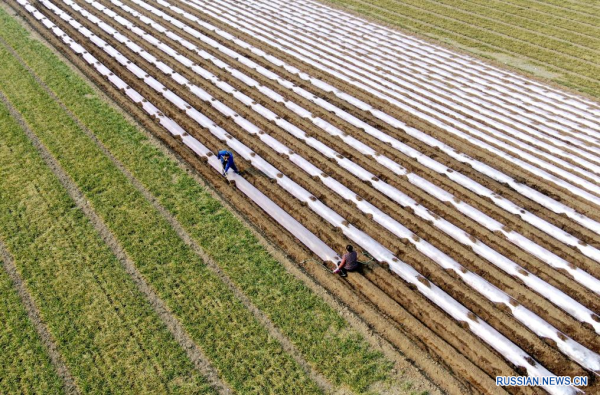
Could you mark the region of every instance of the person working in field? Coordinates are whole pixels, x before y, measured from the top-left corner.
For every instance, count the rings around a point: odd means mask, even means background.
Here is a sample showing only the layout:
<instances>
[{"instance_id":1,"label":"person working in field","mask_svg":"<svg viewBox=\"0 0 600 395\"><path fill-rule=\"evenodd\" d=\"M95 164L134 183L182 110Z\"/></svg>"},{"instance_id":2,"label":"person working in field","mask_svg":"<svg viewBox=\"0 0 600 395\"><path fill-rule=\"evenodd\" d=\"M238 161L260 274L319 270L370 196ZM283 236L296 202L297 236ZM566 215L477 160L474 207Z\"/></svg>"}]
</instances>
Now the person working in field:
<instances>
[{"instance_id":1,"label":"person working in field","mask_svg":"<svg viewBox=\"0 0 600 395\"><path fill-rule=\"evenodd\" d=\"M353 271L360 271L361 267L361 263L358 260L358 256L352 245L346 245L346 253L343 255L342 260L338 266L332 273L338 273L341 277L346 277L348 271L352 272Z\"/></svg>"},{"instance_id":2,"label":"person working in field","mask_svg":"<svg viewBox=\"0 0 600 395\"><path fill-rule=\"evenodd\" d=\"M229 169L231 168L234 172L234 173L239 174L239 172L234 162L233 155L232 153L226 150L220 150L217 157L221 162L223 167L223 173L222 171L223 176L226 176Z\"/></svg>"}]
</instances>

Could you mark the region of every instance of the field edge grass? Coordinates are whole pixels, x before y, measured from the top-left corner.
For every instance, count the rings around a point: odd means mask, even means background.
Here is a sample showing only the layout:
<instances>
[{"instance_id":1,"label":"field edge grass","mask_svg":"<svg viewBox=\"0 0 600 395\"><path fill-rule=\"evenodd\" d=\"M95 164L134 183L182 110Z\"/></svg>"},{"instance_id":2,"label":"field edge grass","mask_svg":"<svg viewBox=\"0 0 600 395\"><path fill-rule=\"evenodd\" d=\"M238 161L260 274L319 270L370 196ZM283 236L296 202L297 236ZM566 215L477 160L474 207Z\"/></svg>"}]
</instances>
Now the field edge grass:
<instances>
[{"instance_id":1,"label":"field edge grass","mask_svg":"<svg viewBox=\"0 0 600 395\"><path fill-rule=\"evenodd\" d=\"M249 231L242 226L237 219L233 219L233 216L221 207L220 208L220 203L211 202L212 197L210 197L206 191L203 191L198 187L193 179L188 176L178 168L175 172L178 176L180 176L184 178L178 187L182 189L181 191L177 191L179 198L184 198L190 195L201 195L203 200L207 200L209 207L209 209L215 212L216 216L209 218L209 222L216 218L223 217L220 223L227 227L231 227L231 225L235 225L233 227L236 231L240 231L244 232L244 237L242 238L244 242L241 246L239 245L235 246L235 248L245 248L244 243L254 244L254 248L258 248L259 251L263 249L256 240L253 240L253 236L250 235ZM86 102L91 100L95 102L93 106L86 104L88 107L92 107L99 112L103 112L106 108L110 115L120 117L120 114L114 114L114 110L109 110L106 106L99 104L97 98L87 99L89 98L82 98L82 96L86 96L92 92L87 89L79 90L78 81L75 85L71 75L67 79L69 82L68 89L78 93L77 98L73 99L73 95L71 97L69 109L73 109L73 102L78 103L82 101ZM167 208L169 208L171 212L175 212L175 216L181 219L183 215L187 212L197 209L193 207L188 211L182 210L179 212L177 212L177 201L172 197L178 195L171 192L171 196L165 197L168 193L168 191L162 190L158 190L158 194L156 188L154 188L154 193L158 196L161 203L165 204ZM140 145L144 147L142 155L146 160L155 160L156 152L148 152L149 150L152 151L155 149L149 147L145 142L140 143L139 137L144 140L141 136L128 136L133 137L134 141L132 142L136 145ZM350 347L352 344L351 348L355 349L356 347L355 342L356 344L358 339L360 344L359 350L360 350L359 354L368 349L361 343L365 342L357 337L353 337L345 340L347 341L342 343L337 342L338 346L341 344L343 348L344 347ZM280 268L275 271L281 270L286 271L283 269L281 269L279 263L271 257L270 259L267 252L261 251L259 257L261 260L264 259L271 261L270 263L274 265L270 269ZM119 127L123 125L124 120L121 120L115 123L111 122L108 122L112 128L119 128L122 137L123 133L128 133L131 128L130 126L126 126L122 129ZM128 161L128 165L130 170L131 170L132 163L136 158L135 154L130 154ZM308 292L304 289L301 289L305 286L300 286L297 284L293 284L290 287L290 291L297 287L303 292ZM192 217L186 221L182 221L187 224L188 230L190 225L190 221L194 222L196 218ZM231 250L232 246L226 246L221 245L220 248L221 250L226 249L225 253ZM361 374L358 376L363 378L368 377L374 378L373 374ZM125 150L127 152L127 148L121 148L119 152L122 159ZM389 362L384 362L385 367L384 370L389 371L390 366ZM105 135L101 137L98 133L96 129L95 131L101 138L106 143L108 137ZM335 337L333 337L333 340L328 338L328 342L335 345L336 344ZM280 277L275 276L275 278L270 280L273 283L277 283ZM147 176L142 180L147 187L149 180ZM381 355L375 355L374 358L380 360L378 363L381 364ZM372 359L374 354L367 352L367 357ZM222 238L217 238L217 245L223 242ZM164 164L165 158L159 158L161 165ZM198 237L198 230L197 227L194 231L195 237ZM327 310L327 308L323 308L323 305L318 308L322 311ZM279 316L279 323L282 319L285 320L285 316ZM56 83L52 90L57 93ZM201 240L202 244L206 245L207 240ZM175 169L175 167L169 165L169 170ZM110 152L114 152L114 142ZM263 309L264 307L264 303L269 303L269 299L263 302ZM81 107L74 106L75 108L81 111ZM97 119L96 124L91 126L99 126ZM139 165L137 169L138 175L140 172ZM345 324L341 324L340 327L345 328ZM273 319L273 314L272 313L268 315ZM256 289L252 292L259 292L261 291ZM160 182L153 181L153 184L156 184ZM366 365L367 370L372 369L367 366ZM363 382L363 388L367 387ZM66 93L63 91L63 98ZM306 352L306 347L304 347L304 351ZM378 379L381 377L374 376ZM89 127L89 119L87 119ZM248 288L246 285L246 293ZM338 321L342 319L338 317ZM30 67L32 62L29 62ZM193 182L193 185L188 183ZM290 274L285 276L290 277ZM348 379L343 380L348 382ZM365 367L364 364L361 369ZM56 81L53 78L52 81ZM132 173L136 173L134 170ZM47 77L45 80L48 81ZM205 211L206 209L200 211ZM280 297L280 295L275 297ZM324 303L319 303L322 305ZM60 93L60 90L57 91ZM64 86L62 89L64 90ZM93 129L92 127L89 129ZM314 359L314 355L312 358ZM374 370L377 371L378 369Z\"/></svg>"}]
</instances>

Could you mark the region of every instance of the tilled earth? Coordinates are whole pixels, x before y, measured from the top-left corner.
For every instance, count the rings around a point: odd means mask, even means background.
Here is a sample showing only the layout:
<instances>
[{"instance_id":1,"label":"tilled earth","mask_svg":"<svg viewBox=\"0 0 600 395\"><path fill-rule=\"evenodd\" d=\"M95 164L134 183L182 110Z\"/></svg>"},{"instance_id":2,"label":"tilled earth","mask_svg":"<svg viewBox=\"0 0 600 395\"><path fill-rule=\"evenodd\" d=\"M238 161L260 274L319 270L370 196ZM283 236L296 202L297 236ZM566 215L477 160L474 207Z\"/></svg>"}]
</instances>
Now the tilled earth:
<instances>
[{"instance_id":1,"label":"tilled earth","mask_svg":"<svg viewBox=\"0 0 600 395\"><path fill-rule=\"evenodd\" d=\"M600 311L600 299L564 271L557 270L511 243L502 232L493 232L107 0L99 2L305 132L378 177L365 182L82 0L74 1L193 83L465 267L513 297L521 305L534 312L557 329L594 352L600 352L600 339L590 324L581 323L515 277L499 269L427 221L418 217L410 207L403 207L373 187L373 182L387 182L432 212L448 221L595 312ZM393 273L384 262L370 265L363 275L349 275L345 280L333 276L315 263L313 254L232 185L201 160L178 139L174 138L26 12L21 14L46 38L142 124L162 139L256 227L303 266L315 279L346 303L447 393L542 393L543 389L522 387L496 388L493 378L524 373L470 331L468 322L458 322ZM585 391L598 391L595 375L563 355L553 340L539 337L513 316L508 306L492 302L467 286L456 272L444 269L416 249L410 239L400 239L358 208L354 202L342 198L237 124L60 0L57 6L251 149L349 222L366 233L521 348L555 375L589 376L592 384ZM187 31L160 18L129 0L121 2L462 200L596 277L600 276L600 264L238 61L228 57L196 38ZM369 93L348 85L333 73L324 73L181 2L176 6L318 78L372 105L461 151L562 202L593 219L600 220L599 207L567 189L560 187L486 151L475 144L455 137ZM463 174L581 240L600 249L599 236L563 215L559 215L520 194L509 186L492 179L244 48L224 39L213 31L194 24L194 29L456 171ZM226 146L77 30L39 3L33 5L92 55L214 153ZM236 156L237 166L243 171L243 177L337 252L352 242L304 204L253 167L252 163ZM152 2L153 6L186 24L191 24L175 11ZM435 362L421 355L427 352Z\"/></svg>"}]
</instances>

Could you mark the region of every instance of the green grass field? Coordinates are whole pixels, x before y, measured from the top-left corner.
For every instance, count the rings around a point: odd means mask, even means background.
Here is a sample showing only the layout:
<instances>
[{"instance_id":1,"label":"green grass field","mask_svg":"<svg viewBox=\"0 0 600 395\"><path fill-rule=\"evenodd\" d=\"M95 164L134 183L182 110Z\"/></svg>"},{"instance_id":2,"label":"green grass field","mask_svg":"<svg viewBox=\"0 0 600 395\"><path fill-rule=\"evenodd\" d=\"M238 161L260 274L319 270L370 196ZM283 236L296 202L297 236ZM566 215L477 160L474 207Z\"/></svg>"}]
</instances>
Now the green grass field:
<instances>
[{"instance_id":1,"label":"green grass field","mask_svg":"<svg viewBox=\"0 0 600 395\"><path fill-rule=\"evenodd\" d=\"M113 254L93 228L90 220L74 203L4 106L0 115L1 176L0 181L0 235L13 257L78 386L85 392L98 392L101 387L117 393L157 393L161 392L208 393L212 392ZM225 383L241 393L320 393L316 384L225 285L183 241L159 213L5 47L0 45L0 90L72 180L152 288L167 305L219 373ZM171 213L241 291L259 308L300 352L303 358L337 388L362 392L388 378L392 364L370 348L367 343L340 315L281 266L260 244L253 234L181 168L148 141L144 134L95 94L91 88L41 43L33 38L11 17L0 8L0 36L61 101L100 140L116 159ZM55 385L56 378L49 373L47 386ZM16 298L9 307L17 312ZM40 350L34 342L28 347Z\"/></svg>"},{"instance_id":2,"label":"green grass field","mask_svg":"<svg viewBox=\"0 0 600 395\"><path fill-rule=\"evenodd\" d=\"M0 148L0 236L13 257L17 268L37 305L45 322L80 389L87 393L116 392L159 393L165 390L181 393L211 393L204 380L193 368L191 363L137 290L129 277L82 213L74 207L73 202L41 158L20 127L2 105L0 109L2 140ZM13 356L12 366L25 357ZM20 384L6 382L8 388ZM7 379L17 379L10 374ZM26 390L23 386L17 392ZM9 306L13 310L20 308Z\"/></svg>"},{"instance_id":3,"label":"green grass field","mask_svg":"<svg viewBox=\"0 0 600 395\"><path fill-rule=\"evenodd\" d=\"M12 283L4 271L0 271L0 320L1 324L0 329L0 374L0 393L6 394L13 393L43 393L52 394L61 393L62 385L41 342L22 305Z\"/></svg>"},{"instance_id":4,"label":"green grass field","mask_svg":"<svg viewBox=\"0 0 600 395\"><path fill-rule=\"evenodd\" d=\"M600 4L596 1L574 0L569 1L511 0L320 0L325 4L329 3L402 29L443 42L488 59L492 59L529 74L544 78L600 98Z\"/></svg>"}]
</instances>

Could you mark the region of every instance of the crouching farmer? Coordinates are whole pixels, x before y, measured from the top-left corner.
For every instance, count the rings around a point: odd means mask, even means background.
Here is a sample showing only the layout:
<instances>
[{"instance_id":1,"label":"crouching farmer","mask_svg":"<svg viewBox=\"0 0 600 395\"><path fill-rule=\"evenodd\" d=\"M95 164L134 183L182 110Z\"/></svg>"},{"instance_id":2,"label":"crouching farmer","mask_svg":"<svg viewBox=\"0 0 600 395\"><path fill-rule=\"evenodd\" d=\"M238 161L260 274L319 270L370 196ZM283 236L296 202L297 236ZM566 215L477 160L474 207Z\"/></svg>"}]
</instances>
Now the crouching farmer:
<instances>
[{"instance_id":1,"label":"crouching farmer","mask_svg":"<svg viewBox=\"0 0 600 395\"><path fill-rule=\"evenodd\" d=\"M346 252L343 256L341 261L337 268L332 273L338 273L340 276L345 277L347 276L347 272L352 272L356 271L360 272L361 268L361 264L358 260L358 256L352 245L346 245Z\"/></svg>"},{"instance_id":2,"label":"crouching farmer","mask_svg":"<svg viewBox=\"0 0 600 395\"><path fill-rule=\"evenodd\" d=\"M234 173L239 174L239 172L234 162L233 155L232 153L226 150L222 150L218 152L217 158L221 161L223 168L222 176L226 176L229 169L231 168L234 172Z\"/></svg>"}]
</instances>

